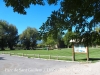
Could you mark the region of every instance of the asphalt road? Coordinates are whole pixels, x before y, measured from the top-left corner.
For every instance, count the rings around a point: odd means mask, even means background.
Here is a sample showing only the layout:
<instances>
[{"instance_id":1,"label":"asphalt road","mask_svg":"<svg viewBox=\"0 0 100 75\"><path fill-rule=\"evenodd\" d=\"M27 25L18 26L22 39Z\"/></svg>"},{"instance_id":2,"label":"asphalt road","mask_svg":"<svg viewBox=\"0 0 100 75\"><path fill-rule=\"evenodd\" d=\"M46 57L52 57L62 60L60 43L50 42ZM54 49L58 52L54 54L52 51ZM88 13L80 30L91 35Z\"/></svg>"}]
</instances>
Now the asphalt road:
<instances>
[{"instance_id":1,"label":"asphalt road","mask_svg":"<svg viewBox=\"0 0 100 75\"><path fill-rule=\"evenodd\" d=\"M50 60L38 59L28 58L16 56L12 56L8 55L0 54L0 75L46 75L55 71L59 71L64 69L62 68L68 68L74 65L78 64L80 63L74 62L70 62L62 61Z\"/></svg>"}]
</instances>

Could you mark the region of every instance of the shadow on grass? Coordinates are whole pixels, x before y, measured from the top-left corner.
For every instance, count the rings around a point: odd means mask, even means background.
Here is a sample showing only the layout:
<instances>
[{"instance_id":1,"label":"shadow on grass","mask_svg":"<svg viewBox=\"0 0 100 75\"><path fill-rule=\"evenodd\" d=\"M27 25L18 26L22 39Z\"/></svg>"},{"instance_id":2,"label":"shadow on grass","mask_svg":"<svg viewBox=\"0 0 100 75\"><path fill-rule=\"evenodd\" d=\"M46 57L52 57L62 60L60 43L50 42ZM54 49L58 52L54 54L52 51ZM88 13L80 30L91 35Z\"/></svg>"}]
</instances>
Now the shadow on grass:
<instances>
[{"instance_id":1,"label":"shadow on grass","mask_svg":"<svg viewBox=\"0 0 100 75\"><path fill-rule=\"evenodd\" d=\"M89 60L93 61L100 60L100 58L89 58Z\"/></svg>"},{"instance_id":2,"label":"shadow on grass","mask_svg":"<svg viewBox=\"0 0 100 75\"><path fill-rule=\"evenodd\" d=\"M0 60L5 60L4 57L0 57Z\"/></svg>"},{"instance_id":3,"label":"shadow on grass","mask_svg":"<svg viewBox=\"0 0 100 75\"><path fill-rule=\"evenodd\" d=\"M8 51L18 51L16 50L0 50L1 52Z\"/></svg>"},{"instance_id":4,"label":"shadow on grass","mask_svg":"<svg viewBox=\"0 0 100 75\"><path fill-rule=\"evenodd\" d=\"M89 58L89 61L96 62L100 60L100 58ZM83 59L79 59L79 61L82 60L83 61L87 61L87 58Z\"/></svg>"}]
</instances>

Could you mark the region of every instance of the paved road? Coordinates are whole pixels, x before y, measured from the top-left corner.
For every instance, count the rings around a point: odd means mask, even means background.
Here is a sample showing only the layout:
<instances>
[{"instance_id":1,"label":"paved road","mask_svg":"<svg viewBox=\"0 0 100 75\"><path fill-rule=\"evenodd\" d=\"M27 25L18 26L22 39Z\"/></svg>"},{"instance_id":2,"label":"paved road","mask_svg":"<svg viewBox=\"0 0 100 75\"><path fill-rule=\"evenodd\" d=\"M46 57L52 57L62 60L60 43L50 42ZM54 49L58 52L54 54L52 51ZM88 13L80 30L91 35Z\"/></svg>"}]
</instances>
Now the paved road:
<instances>
[{"instance_id":1,"label":"paved road","mask_svg":"<svg viewBox=\"0 0 100 75\"><path fill-rule=\"evenodd\" d=\"M0 75L46 75L55 71L59 71L64 69L62 68L68 68L76 64L80 64L76 62L71 62L59 61L51 60L37 59L28 58L15 56L6 55L0 54Z\"/></svg>"}]
</instances>

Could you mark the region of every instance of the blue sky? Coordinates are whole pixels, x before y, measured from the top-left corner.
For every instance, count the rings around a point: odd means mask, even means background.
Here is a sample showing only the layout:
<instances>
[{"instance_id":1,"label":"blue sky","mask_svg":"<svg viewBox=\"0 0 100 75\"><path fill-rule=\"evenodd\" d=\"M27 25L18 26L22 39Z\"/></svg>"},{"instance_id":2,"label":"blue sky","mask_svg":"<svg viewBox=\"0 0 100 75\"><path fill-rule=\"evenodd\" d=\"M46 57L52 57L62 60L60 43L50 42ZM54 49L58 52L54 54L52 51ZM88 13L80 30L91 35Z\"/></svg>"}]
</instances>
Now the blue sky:
<instances>
[{"instance_id":1,"label":"blue sky","mask_svg":"<svg viewBox=\"0 0 100 75\"><path fill-rule=\"evenodd\" d=\"M49 17L53 10L58 10L60 6L61 5L53 6L55 5L50 5L50 7L47 3L45 6L41 6L37 5L36 6L32 5L30 8L26 9L27 13L26 15L18 14L17 12L13 12L13 11L12 7L9 7L7 8L4 3L3 0L0 0L0 20L4 20L8 22L10 24L12 24L16 26L18 30L19 35L20 34L28 27L33 27L37 29L38 31L40 27L47 19L47 17Z\"/></svg>"}]
</instances>

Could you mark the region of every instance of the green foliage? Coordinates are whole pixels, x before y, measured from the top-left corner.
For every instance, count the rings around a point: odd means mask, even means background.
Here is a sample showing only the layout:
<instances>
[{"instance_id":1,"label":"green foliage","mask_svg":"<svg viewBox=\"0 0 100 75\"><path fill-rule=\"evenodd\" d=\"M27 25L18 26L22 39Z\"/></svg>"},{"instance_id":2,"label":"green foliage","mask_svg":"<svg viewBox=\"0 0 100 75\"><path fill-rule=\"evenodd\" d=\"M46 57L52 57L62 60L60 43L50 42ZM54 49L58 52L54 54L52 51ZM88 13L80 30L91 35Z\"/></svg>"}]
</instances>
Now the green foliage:
<instances>
[{"instance_id":1,"label":"green foliage","mask_svg":"<svg viewBox=\"0 0 100 75\"><path fill-rule=\"evenodd\" d=\"M98 17L100 14L100 1L98 0L90 0L92 1L87 0L81 1L83 0L46 0L46 1L44 0L26 0L28 1L24 0L4 0L5 4L8 8L8 6L14 7L13 8L14 11L22 14L26 14L26 13L25 9L30 7L31 4L36 5L36 4L40 5L44 5L47 2L49 4L57 4L58 1L59 1L61 6L58 11L54 11L48 20L50 20L49 23L54 23L52 24L47 25L50 26L50 25L57 26L55 25L56 23L59 24L58 21L59 23L60 21L60 25L57 25L59 27L52 27L56 29L55 31L59 30L61 27L62 31L64 27L64 29L72 28L74 25L76 29L76 31L80 32L79 31L83 32L85 31L85 27L86 27L90 30L88 31L91 31L93 26L96 26L97 23L100 22L100 18ZM92 17L92 20L89 22L86 20L90 18ZM70 24L67 23L71 22L70 23Z\"/></svg>"},{"instance_id":2,"label":"green foliage","mask_svg":"<svg viewBox=\"0 0 100 75\"><path fill-rule=\"evenodd\" d=\"M0 46L1 50L6 50L4 48L7 44L5 43L7 43L5 39L6 39L6 31L7 25L8 23L6 21L0 20Z\"/></svg>"},{"instance_id":3,"label":"green foliage","mask_svg":"<svg viewBox=\"0 0 100 75\"><path fill-rule=\"evenodd\" d=\"M9 7L9 6L13 7L14 12L17 12L22 14L26 14L26 13L25 9L30 7L31 4L37 5L35 4L43 5L44 5L44 4L43 0L4 0L6 6Z\"/></svg>"},{"instance_id":4,"label":"green foliage","mask_svg":"<svg viewBox=\"0 0 100 75\"><path fill-rule=\"evenodd\" d=\"M95 31L91 33L91 40L92 38L91 43L94 45L100 45L100 33L99 35L98 31ZM95 38L96 36L96 40Z\"/></svg>"},{"instance_id":5,"label":"green foliage","mask_svg":"<svg viewBox=\"0 0 100 75\"><path fill-rule=\"evenodd\" d=\"M0 43L1 47L2 51L6 45L7 46L12 50L14 45L15 46L17 44L18 40L18 32L17 28L13 25L8 23L8 22L0 20L0 27L1 27L0 31L0 35L1 39L0 41L1 45Z\"/></svg>"},{"instance_id":6,"label":"green foliage","mask_svg":"<svg viewBox=\"0 0 100 75\"><path fill-rule=\"evenodd\" d=\"M97 26L100 22L100 17L99 19L100 11L100 0L46 0L47 1L43 0L15 0L11 1L13 0L4 0L5 3L7 7L9 6L13 7L13 9L14 11L22 14L26 14L26 13L25 9L30 7L31 4L36 5L36 4L40 5L44 5L45 3L46 2L51 5L52 4L57 4L58 1L59 1L61 6L57 11L53 11L52 13L45 23L43 23L43 24L40 28L40 34L43 40L47 41L47 37L52 34L53 38L53 39L57 39L59 31L60 32L63 34L64 31L67 30L72 31L73 27L74 28L74 32L77 33L78 33L77 36L74 36L74 39L78 39L77 38L80 40L80 43L83 39L84 43L84 44L88 45L91 44L93 39L97 39L93 42L97 43L99 39L98 40L100 33L98 34L94 32L93 34L92 32L94 27L98 27ZM25 38L29 38L29 36L31 35L27 34L28 36ZM97 37L92 36L92 35L96 35ZM90 18L90 22L88 21ZM77 37L78 35L80 37ZM26 31L25 33L26 34Z\"/></svg>"},{"instance_id":7,"label":"green foliage","mask_svg":"<svg viewBox=\"0 0 100 75\"><path fill-rule=\"evenodd\" d=\"M97 31L93 31L91 32L84 32L81 37L82 37L82 42L87 46L95 45L99 45L100 43L100 35Z\"/></svg>"},{"instance_id":8,"label":"green foliage","mask_svg":"<svg viewBox=\"0 0 100 75\"><path fill-rule=\"evenodd\" d=\"M20 38L20 42L23 44L24 47L25 45L26 49L31 49L29 47L31 46L33 50L36 45L38 35L38 31L34 28L28 27L25 31L24 30L22 34L21 34L19 38Z\"/></svg>"},{"instance_id":9,"label":"green foliage","mask_svg":"<svg viewBox=\"0 0 100 75\"><path fill-rule=\"evenodd\" d=\"M13 7L13 11L16 12L20 13L21 14L26 14L26 13L25 9L29 8L31 4L32 5L38 5L36 4L41 5L45 5L46 2L51 5L51 4L55 4L56 5L58 1L59 0L2 0L4 1L6 6L9 7L9 6Z\"/></svg>"},{"instance_id":10,"label":"green foliage","mask_svg":"<svg viewBox=\"0 0 100 75\"><path fill-rule=\"evenodd\" d=\"M98 31L96 32L100 33L100 25L94 29L96 30L94 31Z\"/></svg>"},{"instance_id":11,"label":"green foliage","mask_svg":"<svg viewBox=\"0 0 100 75\"><path fill-rule=\"evenodd\" d=\"M52 46L56 44L56 42L53 38L52 35L49 35L47 38L46 45L50 45L49 46L51 45Z\"/></svg>"},{"instance_id":12,"label":"green foliage","mask_svg":"<svg viewBox=\"0 0 100 75\"><path fill-rule=\"evenodd\" d=\"M43 43L39 43L41 44L37 44L37 48L41 48L45 47L45 44Z\"/></svg>"},{"instance_id":13,"label":"green foliage","mask_svg":"<svg viewBox=\"0 0 100 75\"><path fill-rule=\"evenodd\" d=\"M7 29L6 34L8 46L9 46L12 51L13 47L14 46L18 43L18 37L19 39L18 32L17 28L13 25L9 25Z\"/></svg>"},{"instance_id":14,"label":"green foliage","mask_svg":"<svg viewBox=\"0 0 100 75\"><path fill-rule=\"evenodd\" d=\"M63 39L64 41L64 42L67 46L71 45L70 40L75 39L73 37L74 33L69 31L64 35Z\"/></svg>"}]
</instances>

